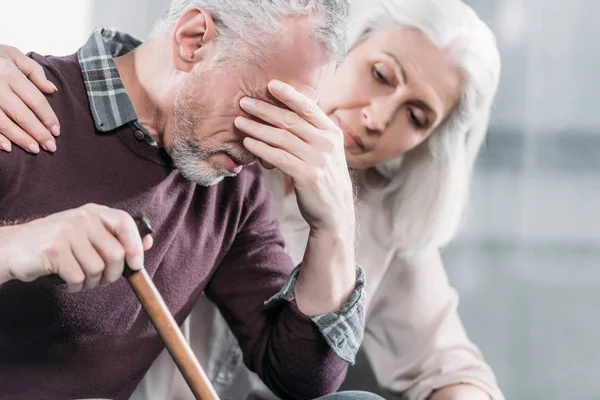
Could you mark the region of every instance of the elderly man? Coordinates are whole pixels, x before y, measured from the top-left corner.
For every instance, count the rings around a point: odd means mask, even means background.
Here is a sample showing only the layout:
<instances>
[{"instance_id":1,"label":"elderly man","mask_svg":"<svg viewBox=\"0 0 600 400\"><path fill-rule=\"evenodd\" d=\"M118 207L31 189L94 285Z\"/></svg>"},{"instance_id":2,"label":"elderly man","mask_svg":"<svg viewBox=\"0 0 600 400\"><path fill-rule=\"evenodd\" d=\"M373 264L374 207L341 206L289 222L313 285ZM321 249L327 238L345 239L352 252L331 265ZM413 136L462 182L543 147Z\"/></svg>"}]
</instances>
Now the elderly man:
<instances>
[{"instance_id":1,"label":"elderly man","mask_svg":"<svg viewBox=\"0 0 600 400\"><path fill-rule=\"evenodd\" d=\"M62 151L54 153L0 155L0 392L2 399L128 398L162 348L160 339L125 282L119 279L126 261L134 270L145 265L177 321L182 322L203 290L217 304L238 339L246 362L275 392L285 398L310 398L336 390L361 341L363 325L363 276L355 264L353 249L354 219L352 189L344 158L342 133L315 105L320 85L344 53L343 35L347 1L335 0L257 2L253 0L175 0L149 40L143 44L123 33L98 29L75 55L62 58L33 56L59 90L48 98L61 123ZM269 211L269 196L253 163L258 159L292 176L302 212L312 229L302 265L294 270ZM129 213L145 212L156 226L153 242L140 239ZM56 288L45 275L59 274L68 285Z\"/></svg>"}]
</instances>

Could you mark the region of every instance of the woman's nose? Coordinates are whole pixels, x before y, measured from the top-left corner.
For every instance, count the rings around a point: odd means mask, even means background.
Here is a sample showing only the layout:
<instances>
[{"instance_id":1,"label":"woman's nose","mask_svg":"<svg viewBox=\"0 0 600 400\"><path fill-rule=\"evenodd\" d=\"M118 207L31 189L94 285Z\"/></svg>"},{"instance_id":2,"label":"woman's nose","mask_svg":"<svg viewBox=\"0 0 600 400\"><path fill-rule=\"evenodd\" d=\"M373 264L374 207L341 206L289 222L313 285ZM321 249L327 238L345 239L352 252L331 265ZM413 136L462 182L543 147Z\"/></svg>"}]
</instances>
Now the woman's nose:
<instances>
[{"instance_id":1,"label":"woman's nose","mask_svg":"<svg viewBox=\"0 0 600 400\"><path fill-rule=\"evenodd\" d=\"M390 123L394 116L398 107L397 102L390 98L380 98L375 100L361 110L361 119L363 124L368 130L380 133L384 132L387 127Z\"/></svg>"}]
</instances>

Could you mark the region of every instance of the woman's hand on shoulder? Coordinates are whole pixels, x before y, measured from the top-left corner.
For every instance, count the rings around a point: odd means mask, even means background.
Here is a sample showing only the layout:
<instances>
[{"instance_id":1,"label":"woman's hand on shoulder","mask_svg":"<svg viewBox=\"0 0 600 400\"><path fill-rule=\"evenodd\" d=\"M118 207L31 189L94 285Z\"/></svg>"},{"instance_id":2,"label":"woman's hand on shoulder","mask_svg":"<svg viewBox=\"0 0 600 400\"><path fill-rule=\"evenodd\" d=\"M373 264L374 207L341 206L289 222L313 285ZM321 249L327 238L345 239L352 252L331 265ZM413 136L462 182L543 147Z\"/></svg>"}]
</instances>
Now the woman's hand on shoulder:
<instances>
[{"instance_id":1,"label":"woman's hand on shoulder","mask_svg":"<svg viewBox=\"0 0 600 400\"><path fill-rule=\"evenodd\" d=\"M56 144L55 137L60 134L60 127L59 122L43 93L50 94L57 91L56 86L47 79L41 66L33 60L14 47L4 45L0 45L0 149L9 152L14 144L32 153L38 153L41 148L51 152L56 151Z\"/></svg>"}]
</instances>

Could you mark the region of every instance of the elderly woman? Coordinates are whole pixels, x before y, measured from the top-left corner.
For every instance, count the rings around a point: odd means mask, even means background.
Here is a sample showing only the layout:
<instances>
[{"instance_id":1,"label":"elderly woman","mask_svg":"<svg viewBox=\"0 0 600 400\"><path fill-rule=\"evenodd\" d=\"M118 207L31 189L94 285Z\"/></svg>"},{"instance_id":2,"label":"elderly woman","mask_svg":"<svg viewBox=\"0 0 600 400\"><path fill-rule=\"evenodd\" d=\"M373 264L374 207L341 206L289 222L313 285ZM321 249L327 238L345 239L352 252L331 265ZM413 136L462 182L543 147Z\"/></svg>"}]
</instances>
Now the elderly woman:
<instances>
[{"instance_id":1,"label":"elderly woman","mask_svg":"<svg viewBox=\"0 0 600 400\"><path fill-rule=\"evenodd\" d=\"M457 0L365 0L354 2L353 20L349 27L350 51L321 96L319 104L344 133L347 164L353 169L360 206L358 211L357 260L364 269L368 283L368 305L364 349L382 388L392 397L414 400L503 399L492 372L466 334L457 313L457 293L450 287L438 250L450 241L458 227L465 204L474 161L486 132L491 105L498 84L500 59L493 34L468 6ZM194 348L223 398L243 399L253 392L262 397L271 396L244 367L235 340L212 305L203 297L187 322L185 327ZM9 116L26 115L30 117L3 126L0 146L11 141L27 149L40 143L45 150L54 151L58 123L41 95L31 82L47 93L53 90L34 64L12 48L4 48L8 55L31 80L26 79L15 67L10 75L11 98L0 103L0 110ZM291 184L280 171L265 171L265 177L274 195L274 214L285 237L289 253L298 264L305 247L309 230L299 212ZM157 361L135 395L141 398L191 398L168 356L163 354ZM5 95L7 85L0 85L0 97Z\"/></svg>"}]
</instances>

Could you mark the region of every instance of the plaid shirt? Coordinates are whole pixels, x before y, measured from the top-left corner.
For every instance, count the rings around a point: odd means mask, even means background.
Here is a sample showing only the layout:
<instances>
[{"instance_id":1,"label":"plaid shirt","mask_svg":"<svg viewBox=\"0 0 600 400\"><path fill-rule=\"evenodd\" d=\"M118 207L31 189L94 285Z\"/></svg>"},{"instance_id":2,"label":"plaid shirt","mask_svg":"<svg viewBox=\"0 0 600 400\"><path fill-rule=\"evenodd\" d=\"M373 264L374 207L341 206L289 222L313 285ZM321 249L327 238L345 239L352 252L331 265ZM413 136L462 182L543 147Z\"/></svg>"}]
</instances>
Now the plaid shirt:
<instances>
[{"instance_id":1,"label":"plaid shirt","mask_svg":"<svg viewBox=\"0 0 600 400\"><path fill-rule=\"evenodd\" d=\"M149 145L156 146L156 142L148 130L139 123L137 116L118 73L114 59L136 49L142 42L129 35L115 30L99 28L91 36L87 42L78 52L78 56L96 129L103 132L111 131L126 124L134 124L136 133L144 133L137 138L146 141ZM340 358L352 363L362 341L365 321L363 303L366 296L364 274L361 268L357 266L357 278L356 287L346 304L337 311L311 318L323 335L326 341ZM299 266L292 273L288 281L279 292L264 303L270 306L282 301L292 301L295 297L295 287Z\"/></svg>"}]
</instances>

